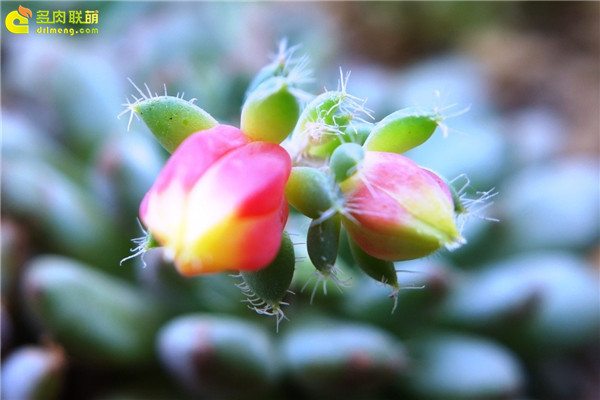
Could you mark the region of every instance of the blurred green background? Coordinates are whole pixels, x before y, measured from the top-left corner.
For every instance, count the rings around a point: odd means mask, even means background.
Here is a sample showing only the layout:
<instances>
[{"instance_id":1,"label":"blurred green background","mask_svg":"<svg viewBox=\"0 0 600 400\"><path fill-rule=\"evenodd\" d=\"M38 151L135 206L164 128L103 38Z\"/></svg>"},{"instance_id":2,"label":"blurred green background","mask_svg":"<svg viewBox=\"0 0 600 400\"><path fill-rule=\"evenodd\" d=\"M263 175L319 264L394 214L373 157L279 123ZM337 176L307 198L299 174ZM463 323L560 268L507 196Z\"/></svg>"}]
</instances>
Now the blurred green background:
<instances>
[{"instance_id":1,"label":"blurred green background","mask_svg":"<svg viewBox=\"0 0 600 400\"><path fill-rule=\"evenodd\" d=\"M1 49L2 153L2 281L2 399L355 399L596 399L600 397L599 191L600 2L330 2L326 3L2 2L2 20L20 5L33 10L29 34L12 34L3 24ZM130 239L141 235L136 220L138 205L167 157L140 120L127 131L127 118L116 119L128 94L135 93L127 78L161 93L165 83L169 94L183 93L222 122L237 125L245 89L283 36L310 56L315 77L312 92L337 86L338 67L352 71L348 92L367 99L377 120L402 107L456 104L471 111L448 121L450 136L438 134L408 155L422 165L452 178L467 173L473 192L496 188L499 194L483 215L501 219L496 223L473 218L464 227L469 244L454 252L443 251L427 259L398 264L401 283L426 288L401 291L395 314L386 289L356 274L344 248L339 263L352 285L342 293L332 286L325 297L320 289L310 305L310 289L300 292L312 269L307 260L298 263L285 320L276 334L274 320L248 311L232 276L221 275L184 279L161 259L160 250L147 253L145 267L139 259L118 263L129 254ZM99 10L98 34L68 36L34 33L38 11ZM288 226L300 258L309 221L293 213Z\"/></svg>"}]
</instances>

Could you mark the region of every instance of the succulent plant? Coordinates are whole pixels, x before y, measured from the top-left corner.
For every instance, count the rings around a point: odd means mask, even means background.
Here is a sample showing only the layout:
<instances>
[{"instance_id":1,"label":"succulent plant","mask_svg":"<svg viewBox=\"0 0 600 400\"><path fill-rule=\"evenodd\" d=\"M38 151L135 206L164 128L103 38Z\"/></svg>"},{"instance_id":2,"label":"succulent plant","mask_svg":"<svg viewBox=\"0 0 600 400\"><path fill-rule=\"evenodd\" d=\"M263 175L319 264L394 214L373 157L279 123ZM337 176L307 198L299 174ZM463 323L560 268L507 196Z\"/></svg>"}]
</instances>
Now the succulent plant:
<instances>
[{"instance_id":1,"label":"succulent plant","mask_svg":"<svg viewBox=\"0 0 600 400\"><path fill-rule=\"evenodd\" d=\"M267 49L249 16L262 15L264 5L248 3L131 4L113 3L97 4L107 41L3 34L2 187L2 398L13 399L313 399L457 399L590 398L598 368L598 223L597 158L558 154L576 137L552 98L540 114L496 108L481 67L466 55L439 57L404 69L382 69L371 63L356 66L332 33L294 9L300 25L287 18L256 20L303 42L313 61L282 39L273 58L261 68L256 57ZM127 81L149 83L133 87L120 120L115 119ZM339 75L338 86L315 92L316 84ZM312 10L342 10L346 4L313 4ZM353 76L329 64L340 60L352 66ZM412 8L381 5L378 10L401 9L405 22ZM143 232L127 253L128 242L141 227ZM354 21L342 19L348 38ZM436 90L451 83L451 97ZM413 33L410 47L423 48ZM293 5L273 4L281 13ZM452 106L472 103L469 112Z\"/></svg>"}]
</instances>

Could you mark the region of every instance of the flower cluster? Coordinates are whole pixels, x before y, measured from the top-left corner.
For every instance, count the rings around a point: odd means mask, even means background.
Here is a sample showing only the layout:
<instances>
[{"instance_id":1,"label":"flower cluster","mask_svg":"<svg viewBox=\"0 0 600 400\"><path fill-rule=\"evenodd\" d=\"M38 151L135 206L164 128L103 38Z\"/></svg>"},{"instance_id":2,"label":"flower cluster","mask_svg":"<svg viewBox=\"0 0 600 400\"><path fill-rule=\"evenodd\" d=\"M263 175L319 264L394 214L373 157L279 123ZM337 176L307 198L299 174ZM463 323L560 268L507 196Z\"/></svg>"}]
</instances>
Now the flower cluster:
<instances>
[{"instance_id":1,"label":"flower cluster","mask_svg":"<svg viewBox=\"0 0 600 400\"><path fill-rule=\"evenodd\" d=\"M367 275L391 286L395 295L399 287L393 262L425 257L443 248L453 249L465 243L456 225L456 214L464 209L461 199L446 181L433 172L420 166L402 154L426 142L443 120L439 111L410 108L396 111L375 124L363 100L346 92L349 74L341 76L338 90L325 92L313 98L300 87L309 80L306 57L295 57L295 48L287 49L284 43L274 60L263 68L251 83L242 108L240 129L219 123L205 111L183 98L146 93L136 87L141 96L126 104L128 111L142 119L157 139L172 155L140 204L140 216L149 238L141 247L162 246L181 274L188 276L225 271L239 271L244 282L240 285L251 298L251 303L257 311L281 315L280 306L294 274L294 248L284 231L290 206L313 220L307 234L307 251L320 279L330 278L339 283L335 266L341 234L345 229L355 262Z\"/></svg>"}]
</instances>

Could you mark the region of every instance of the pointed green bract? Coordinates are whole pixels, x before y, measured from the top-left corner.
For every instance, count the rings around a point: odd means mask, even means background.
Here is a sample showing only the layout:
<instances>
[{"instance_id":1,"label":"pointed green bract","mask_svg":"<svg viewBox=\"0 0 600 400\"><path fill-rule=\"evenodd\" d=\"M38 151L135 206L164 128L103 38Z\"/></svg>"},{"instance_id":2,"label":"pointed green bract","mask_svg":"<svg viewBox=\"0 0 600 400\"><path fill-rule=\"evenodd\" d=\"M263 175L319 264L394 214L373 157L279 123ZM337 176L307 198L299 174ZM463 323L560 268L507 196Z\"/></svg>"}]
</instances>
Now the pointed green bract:
<instances>
[{"instance_id":1,"label":"pointed green bract","mask_svg":"<svg viewBox=\"0 0 600 400\"><path fill-rule=\"evenodd\" d=\"M287 47L287 39L283 39L279 42L277 52L271 62L262 67L258 73L253 78L248 87L244 97L246 100L261 84L270 79L276 77L287 78L288 83L296 88L299 85L310 81L312 72L308 67L309 58L306 55L302 56L295 56L296 51L300 46Z\"/></svg>"},{"instance_id":2,"label":"pointed green bract","mask_svg":"<svg viewBox=\"0 0 600 400\"><path fill-rule=\"evenodd\" d=\"M149 250L153 248L161 247L160 243L159 243L153 235L148 231L146 234L144 242L144 250Z\"/></svg>"},{"instance_id":3,"label":"pointed green bract","mask_svg":"<svg viewBox=\"0 0 600 400\"><path fill-rule=\"evenodd\" d=\"M358 143L346 143L336 148L331 156L330 163L330 168L335 178L336 182L342 182L352 175L357 171L359 163L364 159L365 151Z\"/></svg>"},{"instance_id":4,"label":"pointed green bract","mask_svg":"<svg viewBox=\"0 0 600 400\"><path fill-rule=\"evenodd\" d=\"M196 132L209 129L218 125L218 122L208 113L199 107L190 102L178 97L168 96L157 96L159 97L146 98L141 100L130 106L133 111L139 115L162 146L168 151L172 153L187 137Z\"/></svg>"},{"instance_id":5,"label":"pointed green bract","mask_svg":"<svg viewBox=\"0 0 600 400\"><path fill-rule=\"evenodd\" d=\"M245 99L248 99L257 88L268 80L283 75L285 63L278 60L274 60L274 61L262 67L260 71L256 74L250 83L245 93Z\"/></svg>"},{"instance_id":6,"label":"pointed green bract","mask_svg":"<svg viewBox=\"0 0 600 400\"><path fill-rule=\"evenodd\" d=\"M463 204L463 200L459 193L453 185L446 179L438 174L438 175L446 184L452 196L454 207L454 212L459 215L468 213L467 207Z\"/></svg>"},{"instance_id":7,"label":"pointed green bract","mask_svg":"<svg viewBox=\"0 0 600 400\"><path fill-rule=\"evenodd\" d=\"M461 196L462 191L459 193L451 182L443 176L427 168L422 168L428 171L432 174L436 176L444 182L452 196L453 205L454 207L454 211L457 215L461 215L468 214L468 207L465 205L464 200Z\"/></svg>"},{"instance_id":8,"label":"pointed green bract","mask_svg":"<svg viewBox=\"0 0 600 400\"><path fill-rule=\"evenodd\" d=\"M348 236L348 240L350 245L351 252L358 266L370 277L378 281L386 284L397 290L399 287L396 271L393 262L375 258L365 252Z\"/></svg>"},{"instance_id":9,"label":"pointed green bract","mask_svg":"<svg viewBox=\"0 0 600 400\"><path fill-rule=\"evenodd\" d=\"M364 144L365 149L371 151L376 151L389 152L401 154L420 145L429 139L434 132L442 118L439 113L432 111L425 111L415 108L407 108L395 112L387 116L374 126L369 136Z\"/></svg>"},{"instance_id":10,"label":"pointed green bract","mask_svg":"<svg viewBox=\"0 0 600 400\"><path fill-rule=\"evenodd\" d=\"M278 253L275 258L269 265L262 269L254 272L240 272L241 276L244 282L241 287L250 297L250 301L254 308L259 312L271 315L278 315L278 322L283 315L281 308L282 300L289 288L293 277L295 266L295 257L293 244L288 234L284 230L280 248Z\"/></svg>"},{"instance_id":11,"label":"pointed green bract","mask_svg":"<svg viewBox=\"0 0 600 400\"><path fill-rule=\"evenodd\" d=\"M311 226L308 231L307 238L307 248L309 257L316 269L325 275L328 275L334 266L338 253L341 223L341 218L339 214L334 215L317 224Z\"/></svg>"},{"instance_id":12,"label":"pointed green bract","mask_svg":"<svg viewBox=\"0 0 600 400\"><path fill-rule=\"evenodd\" d=\"M289 91L289 86L284 78L275 77L264 82L249 95L243 106L241 116L241 129L251 140L272 142L277 144L284 140L292 131L298 119L300 112L300 108L299 103L295 96Z\"/></svg>"},{"instance_id":13,"label":"pointed green bract","mask_svg":"<svg viewBox=\"0 0 600 400\"><path fill-rule=\"evenodd\" d=\"M310 167L294 167L289 178L285 188L285 194L287 199L290 204L303 214L313 219L319 218L323 213L332 208L334 204L335 194L332 180L321 170Z\"/></svg>"}]
</instances>

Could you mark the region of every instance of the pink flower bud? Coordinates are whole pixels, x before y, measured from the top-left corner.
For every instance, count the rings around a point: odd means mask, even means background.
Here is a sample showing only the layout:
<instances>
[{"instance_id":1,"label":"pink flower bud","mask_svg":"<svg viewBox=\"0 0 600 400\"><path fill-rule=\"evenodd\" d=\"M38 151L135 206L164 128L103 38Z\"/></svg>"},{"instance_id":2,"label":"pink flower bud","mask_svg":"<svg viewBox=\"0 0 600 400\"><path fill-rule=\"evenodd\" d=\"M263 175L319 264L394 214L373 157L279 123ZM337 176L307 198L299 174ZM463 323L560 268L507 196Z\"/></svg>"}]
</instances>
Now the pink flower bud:
<instances>
[{"instance_id":1,"label":"pink flower bud","mask_svg":"<svg viewBox=\"0 0 600 400\"><path fill-rule=\"evenodd\" d=\"M444 181L432 172L422 168L409 159L398 154L372 151L367 151L356 173L340 183L345 199L344 224L350 236L367 254L380 259L393 261L413 259L429 255L444 246L451 248L456 247L464 242L456 226L454 216L454 207L451 193Z\"/></svg>"},{"instance_id":2,"label":"pink flower bud","mask_svg":"<svg viewBox=\"0 0 600 400\"><path fill-rule=\"evenodd\" d=\"M185 276L229 270L253 271L267 266L275 257L280 247L282 232L288 216L288 208L283 189L291 171L291 161L286 151L276 144L263 142L250 142L240 130L230 126L220 125L210 129L195 133L182 142L170 158L140 205L140 217L151 233L173 258L178 269Z\"/></svg>"}]
</instances>

